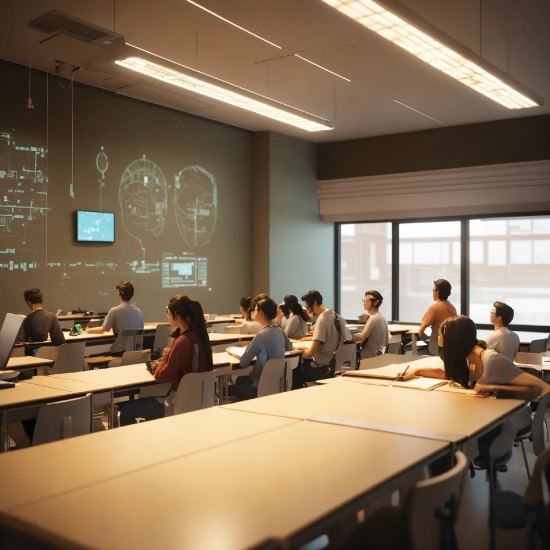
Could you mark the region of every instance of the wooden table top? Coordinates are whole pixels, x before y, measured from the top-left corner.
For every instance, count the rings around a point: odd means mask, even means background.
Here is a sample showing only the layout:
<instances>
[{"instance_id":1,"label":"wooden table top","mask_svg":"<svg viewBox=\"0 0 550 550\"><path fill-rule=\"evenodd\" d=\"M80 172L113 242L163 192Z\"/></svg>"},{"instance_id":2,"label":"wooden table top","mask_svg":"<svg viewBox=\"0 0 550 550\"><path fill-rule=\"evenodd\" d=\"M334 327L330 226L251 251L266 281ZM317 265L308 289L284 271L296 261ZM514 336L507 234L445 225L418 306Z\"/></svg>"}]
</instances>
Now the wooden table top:
<instances>
[{"instance_id":1,"label":"wooden table top","mask_svg":"<svg viewBox=\"0 0 550 550\"><path fill-rule=\"evenodd\" d=\"M81 455L81 448L75 446L76 456L58 452L69 471L57 467L56 482L55 495L43 500L36 496L26 505L11 505L0 514L0 521L14 522L30 531L46 533L50 544L91 548L155 548L172 549L203 548L230 549L251 547L270 537L291 537L305 528L323 520L330 513L344 506L359 506L378 491L391 488L413 469L418 468L443 452L449 445L443 442L311 422L297 422L179 457L158 448L158 438L151 442L139 425L130 435L127 427L116 431L118 437L128 438L135 452L128 450L121 456L95 438L96 445L87 447L93 456ZM174 438L174 431L165 432L165 438L183 442L208 435L208 430L184 430L184 420L180 432L194 436ZM83 472L92 465L104 467L103 480L93 483L93 477ZM144 424L163 432L170 418ZM78 489L63 492L67 478L77 478ZM55 488L55 480L45 481L50 469L45 467L40 482ZM113 474L113 463L124 462L121 475ZM217 433L216 441L229 431L224 424ZM240 412L218 411L219 415L239 413L239 423L244 421ZM157 462L143 467L144 457ZM83 444L100 433L81 439ZM44 454L41 464L48 464L48 457ZM274 418L258 415L264 422ZM154 434L154 429L147 427L149 435ZM255 466L260 470L253 476ZM349 460L353 455L361 459Z\"/></svg>"}]
</instances>

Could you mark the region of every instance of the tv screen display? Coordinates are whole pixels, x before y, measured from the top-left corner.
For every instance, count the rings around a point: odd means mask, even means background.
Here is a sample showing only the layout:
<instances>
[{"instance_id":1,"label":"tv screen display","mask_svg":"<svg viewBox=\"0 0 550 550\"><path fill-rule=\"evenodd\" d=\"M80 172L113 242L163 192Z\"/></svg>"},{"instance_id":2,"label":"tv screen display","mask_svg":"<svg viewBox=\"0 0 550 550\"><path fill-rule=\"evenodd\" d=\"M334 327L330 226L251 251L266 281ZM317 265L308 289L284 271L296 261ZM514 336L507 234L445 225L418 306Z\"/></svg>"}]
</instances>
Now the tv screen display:
<instances>
[{"instance_id":1,"label":"tv screen display","mask_svg":"<svg viewBox=\"0 0 550 550\"><path fill-rule=\"evenodd\" d=\"M115 243L115 214L112 212L99 212L78 210L76 213L76 240L79 242L88 242L111 243Z\"/></svg>"}]
</instances>

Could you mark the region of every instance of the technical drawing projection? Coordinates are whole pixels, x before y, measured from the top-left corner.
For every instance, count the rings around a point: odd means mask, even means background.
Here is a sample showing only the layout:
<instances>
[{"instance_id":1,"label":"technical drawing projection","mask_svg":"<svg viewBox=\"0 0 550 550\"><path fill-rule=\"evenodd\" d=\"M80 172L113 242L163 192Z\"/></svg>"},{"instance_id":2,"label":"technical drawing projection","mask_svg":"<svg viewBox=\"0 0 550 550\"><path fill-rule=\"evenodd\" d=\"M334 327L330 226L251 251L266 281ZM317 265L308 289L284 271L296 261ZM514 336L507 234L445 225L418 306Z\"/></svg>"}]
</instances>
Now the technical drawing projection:
<instances>
[{"instance_id":1,"label":"technical drawing projection","mask_svg":"<svg viewBox=\"0 0 550 550\"><path fill-rule=\"evenodd\" d=\"M174 210L179 231L186 243L192 247L199 247L208 243L216 226L218 204L217 197L217 188L215 179L208 171L199 166L191 166L181 170L175 177L175 195L173 200Z\"/></svg>"},{"instance_id":2,"label":"technical drawing projection","mask_svg":"<svg viewBox=\"0 0 550 550\"><path fill-rule=\"evenodd\" d=\"M16 145L13 133L0 132L0 269L12 271L36 269L40 266L39 257L43 256L46 249L47 199L47 190L48 178L45 172L47 150L42 147L26 145Z\"/></svg>"},{"instance_id":3,"label":"technical drawing projection","mask_svg":"<svg viewBox=\"0 0 550 550\"><path fill-rule=\"evenodd\" d=\"M159 237L165 225L167 210L167 184L163 173L155 163L146 159L144 154L143 159L134 161L125 170L120 181L119 192L119 201L123 225L127 233L138 241L143 251L145 251L143 239L148 236Z\"/></svg>"}]
</instances>

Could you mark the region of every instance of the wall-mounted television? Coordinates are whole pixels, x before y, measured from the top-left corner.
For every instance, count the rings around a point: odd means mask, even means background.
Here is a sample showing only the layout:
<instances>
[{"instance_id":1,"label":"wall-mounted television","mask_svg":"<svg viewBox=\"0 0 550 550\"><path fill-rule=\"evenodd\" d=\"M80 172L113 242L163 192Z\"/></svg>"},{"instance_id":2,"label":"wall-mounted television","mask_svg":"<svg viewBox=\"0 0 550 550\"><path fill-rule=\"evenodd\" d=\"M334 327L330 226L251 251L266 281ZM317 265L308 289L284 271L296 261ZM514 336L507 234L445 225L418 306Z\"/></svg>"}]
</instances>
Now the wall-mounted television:
<instances>
[{"instance_id":1,"label":"wall-mounted television","mask_svg":"<svg viewBox=\"0 0 550 550\"><path fill-rule=\"evenodd\" d=\"M112 212L101 212L76 210L76 241L78 242L115 243L115 214Z\"/></svg>"}]
</instances>

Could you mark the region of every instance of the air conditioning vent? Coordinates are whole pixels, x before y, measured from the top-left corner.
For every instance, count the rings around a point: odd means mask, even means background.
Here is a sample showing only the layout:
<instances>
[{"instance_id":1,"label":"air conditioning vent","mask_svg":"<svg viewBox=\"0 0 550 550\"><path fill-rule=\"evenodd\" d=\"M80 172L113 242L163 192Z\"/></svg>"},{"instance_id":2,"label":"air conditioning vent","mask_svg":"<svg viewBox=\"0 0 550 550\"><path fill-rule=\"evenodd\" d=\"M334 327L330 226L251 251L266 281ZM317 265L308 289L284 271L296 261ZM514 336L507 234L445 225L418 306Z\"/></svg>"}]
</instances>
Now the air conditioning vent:
<instances>
[{"instance_id":1,"label":"air conditioning vent","mask_svg":"<svg viewBox=\"0 0 550 550\"><path fill-rule=\"evenodd\" d=\"M54 33L61 33L89 43L100 44L109 43L117 39L123 39L122 36L111 31L89 23L65 13L57 10L53 10L29 22L28 26L33 29L49 34Z\"/></svg>"}]
</instances>

